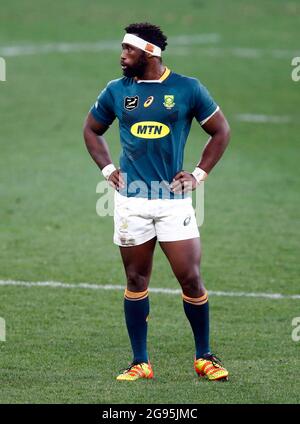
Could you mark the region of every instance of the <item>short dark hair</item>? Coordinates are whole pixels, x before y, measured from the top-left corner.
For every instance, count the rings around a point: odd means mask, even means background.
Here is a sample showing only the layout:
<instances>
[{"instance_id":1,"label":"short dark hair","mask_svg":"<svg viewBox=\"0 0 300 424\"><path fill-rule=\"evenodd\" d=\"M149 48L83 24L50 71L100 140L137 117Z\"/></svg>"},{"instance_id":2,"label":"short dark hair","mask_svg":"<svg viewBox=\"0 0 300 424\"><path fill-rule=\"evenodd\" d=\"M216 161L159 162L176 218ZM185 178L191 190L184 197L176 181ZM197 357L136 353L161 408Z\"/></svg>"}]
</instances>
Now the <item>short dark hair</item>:
<instances>
[{"instance_id":1,"label":"short dark hair","mask_svg":"<svg viewBox=\"0 0 300 424\"><path fill-rule=\"evenodd\" d=\"M166 42L167 38L163 33L160 28L159 26L154 25L147 22L143 23L135 23L128 25L125 29L126 32L131 34L135 34L144 39L144 40L156 45L162 49L160 50L165 50L166 47L168 43Z\"/></svg>"}]
</instances>

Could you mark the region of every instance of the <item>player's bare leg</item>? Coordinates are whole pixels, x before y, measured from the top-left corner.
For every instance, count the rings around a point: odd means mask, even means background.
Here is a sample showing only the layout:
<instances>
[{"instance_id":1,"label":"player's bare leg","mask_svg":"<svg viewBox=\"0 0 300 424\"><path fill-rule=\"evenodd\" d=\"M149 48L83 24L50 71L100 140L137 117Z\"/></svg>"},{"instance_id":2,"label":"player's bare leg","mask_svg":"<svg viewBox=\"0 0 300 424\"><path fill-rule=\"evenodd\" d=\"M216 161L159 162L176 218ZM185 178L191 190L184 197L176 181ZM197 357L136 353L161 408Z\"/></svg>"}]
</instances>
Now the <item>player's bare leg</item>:
<instances>
[{"instance_id":1,"label":"player's bare leg","mask_svg":"<svg viewBox=\"0 0 300 424\"><path fill-rule=\"evenodd\" d=\"M168 242L160 242L160 246L167 257L174 273L182 288L183 294L192 298L202 297L206 292L203 281L200 275L201 247L199 238L194 238L192 239Z\"/></svg>"},{"instance_id":2,"label":"player's bare leg","mask_svg":"<svg viewBox=\"0 0 300 424\"><path fill-rule=\"evenodd\" d=\"M124 308L126 324L133 352L133 360L131 365L121 374L117 378L118 380L133 381L139 378L153 378L153 372L149 360L147 349L147 333L149 309L148 287L152 268L153 256L156 241L156 237L140 245L128 247L120 247L120 250L127 279L127 287L125 291Z\"/></svg>"},{"instance_id":3,"label":"player's bare leg","mask_svg":"<svg viewBox=\"0 0 300 424\"><path fill-rule=\"evenodd\" d=\"M156 243L156 236L154 238L140 245L127 247L120 247L120 251L124 267L127 280L127 290L134 292L140 292L144 291L148 289L149 282L152 269L153 255Z\"/></svg>"},{"instance_id":4,"label":"player's bare leg","mask_svg":"<svg viewBox=\"0 0 300 424\"><path fill-rule=\"evenodd\" d=\"M183 304L185 313L191 325L194 335L196 351L194 366L198 375L205 376L211 380L223 380L228 378L228 372L221 364L217 357L210 352L209 341L209 310L207 293L202 279L200 273L201 251L200 238L194 238L192 239L168 242L160 242L161 247L168 259L174 273L182 288Z\"/></svg>"}]
</instances>

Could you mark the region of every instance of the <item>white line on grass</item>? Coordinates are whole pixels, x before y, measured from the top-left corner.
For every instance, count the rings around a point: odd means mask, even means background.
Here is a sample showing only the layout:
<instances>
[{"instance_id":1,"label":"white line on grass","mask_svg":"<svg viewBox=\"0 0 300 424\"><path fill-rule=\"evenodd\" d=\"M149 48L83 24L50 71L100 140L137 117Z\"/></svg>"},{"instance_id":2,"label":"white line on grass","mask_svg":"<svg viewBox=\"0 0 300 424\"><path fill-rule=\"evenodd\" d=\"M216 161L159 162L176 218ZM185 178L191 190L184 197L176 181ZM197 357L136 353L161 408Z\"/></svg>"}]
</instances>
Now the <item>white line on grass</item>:
<instances>
[{"instance_id":1,"label":"white line on grass","mask_svg":"<svg viewBox=\"0 0 300 424\"><path fill-rule=\"evenodd\" d=\"M34 44L29 44L9 46L0 46L0 56L9 57L25 55L45 54L54 52L59 53L89 52L110 51L121 51L121 44L120 40L103 40L98 42L74 43L66 43L62 42L58 43ZM217 43L220 39L220 35L213 33L209 34L197 34L193 36L188 35L184 35L169 37L169 43L171 43L175 46L188 46L195 43L196 45L209 43Z\"/></svg>"},{"instance_id":2,"label":"white line on grass","mask_svg":"<svg viewBox=\"0 0 300 424\"><path fill-rule=\"evenodd\" d=\"M300 56L300 51L283 49L277 49L237 47L230 46L228 47L206 47L200 46L195 49L194 46L187 46L184 48L180 46L173 46L170 42L170 46L167 51L167 52L173 55L188 56L194 55L203 56L203 55L213 57L222 58L231 57L235 57L243 59L264 59L268 58L275 59L289 59Z\"/></svg>"},{"instance_id":3,"label":"white line on grass","mask_svg":"<svg viewBox=\"0 0 300 424\"><path fill-rule=\"evenodd\" d=\"M230 56L248 59L258 59L265 58L282 59L300 56L300 52L295 50L279 49L247 48L249 47L208 47L205 45L217 44L221 39L221 35L214 33L209 33L205 34L181 35L168 38L168 45L167 54L189 56L197 54L215 57L223 57ZM113 51L121 51L120 40L103 40L96 42L80 42L70 43L64 42L37 44L38 43L4 46L0 46L0 56L8 57L54 53L67 53L90 52ZM196 46L197 50L193 47Z\"/></svg>"},{"instance_id":4,"label":"white line on grass","mask_svg":"<svg viewBox=\"0 0 300 424\"><path fill-rule=\"evenodd\" d=\"M100 285L96 284L82 283L74 284L50 281L48 282L29 282L9 280L0 280L0 286L14 286L35 287L65 288L70 289L77 289L100 290L124 290L126 286L118 285ZM244 292L208 291L209 296L236 297L264 298L271 299L300 299L300 295L287 295L276 293L266 293ZM156 293L169 294L176 295L181 294L181 289L155 288L149 288L150 293Z\"/></svg>"},{"instance_id":5,"label":"white line on grass","mask_svg":"<svg viewBox=\"0 0 300 424\"><path fill-rule=\"evenodd\" d=\"M248 114L237 114L235 118L239 121L241 122L260 123L282 124L291 122L291 117L287 116L280 116L260 114L252 114L246 113Z\"/></svg>"}]
</instances>

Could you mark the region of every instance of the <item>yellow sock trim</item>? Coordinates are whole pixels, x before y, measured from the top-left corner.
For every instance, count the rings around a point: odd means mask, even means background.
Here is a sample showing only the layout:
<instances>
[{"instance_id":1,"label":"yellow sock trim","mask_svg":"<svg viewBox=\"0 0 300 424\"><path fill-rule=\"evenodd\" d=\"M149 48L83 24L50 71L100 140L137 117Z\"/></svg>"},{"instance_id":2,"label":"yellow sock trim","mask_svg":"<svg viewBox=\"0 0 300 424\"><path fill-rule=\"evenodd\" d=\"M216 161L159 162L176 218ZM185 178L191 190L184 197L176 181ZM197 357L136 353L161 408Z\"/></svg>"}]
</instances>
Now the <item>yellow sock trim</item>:
<instances>
[{"instance_id":1,"label":"yellow sock trim","mask_svg":"<svg viewBox=\"0 0 300 424\"><path fill-rule=\"evenodd\" d=\"M186 296L183 292L182 294L183 300L188 303L200 306L204 304L208 301L208 293L206 292L203 296L195 298L193 298Z\"/></svg>"},{"instance_id":2,"label":"yellow sock trim","mask_svg":"<svg viewBox=\"0 0 300 424\"><path fill-rule=\"evenodd\" d=\"M148 289L144 291L140 292L133 292L126 289L125 290L124 297L128 300L136 301L145 299L148 295Z\"/></svg>"}]
</instances>

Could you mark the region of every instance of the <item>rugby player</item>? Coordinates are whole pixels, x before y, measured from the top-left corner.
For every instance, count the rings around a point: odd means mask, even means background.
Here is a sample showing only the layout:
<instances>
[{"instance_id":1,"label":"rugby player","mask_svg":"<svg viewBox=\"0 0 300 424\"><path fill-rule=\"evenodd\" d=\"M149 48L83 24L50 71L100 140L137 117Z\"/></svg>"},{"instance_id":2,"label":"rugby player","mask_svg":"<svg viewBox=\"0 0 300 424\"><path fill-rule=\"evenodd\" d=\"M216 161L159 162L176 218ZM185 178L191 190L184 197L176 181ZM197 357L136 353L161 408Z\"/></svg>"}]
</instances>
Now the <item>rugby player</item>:
<instances>
[{"instance_id":1,"label":"rugby player","mask_svg":"<svg viewBox=\"0 0 300 424\"><path fill-rule=\"evenodd\" d=\"M84 127L84 136L87 149L109 183L115 190L114 229L114 242L119 246L127 280L124 299L125 319L133 353L132 363L116 379L122 381L134 381L141 378L154 378L147 348L147 335L149 308L148 288L151 272L154 249L157 241L166 256L177 279L181 285L184 311L191 326L195 342L194 368L198 375L213 380L228 380L228 372L217 357L211 352L209 342L209 310L208 297L200 271L201 248L199 234L190 192L206 179L212 169L220 159L229 142L230 132L226 118L203 84L197 79L175 73L162 63L161 53L167 46L167 38L158 26L147 23L139 23L126 26L120 62L124 77L109 82L101 92L88 114ZM199 161L191 173L182 169L185 146L193 117L199 122L203 130L210 136ZM103 136L116 117L119 122L121 147L120 166L114 167L107 144Z\"/></svg>"}]
</instances>

